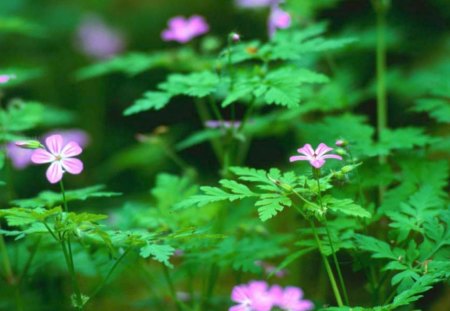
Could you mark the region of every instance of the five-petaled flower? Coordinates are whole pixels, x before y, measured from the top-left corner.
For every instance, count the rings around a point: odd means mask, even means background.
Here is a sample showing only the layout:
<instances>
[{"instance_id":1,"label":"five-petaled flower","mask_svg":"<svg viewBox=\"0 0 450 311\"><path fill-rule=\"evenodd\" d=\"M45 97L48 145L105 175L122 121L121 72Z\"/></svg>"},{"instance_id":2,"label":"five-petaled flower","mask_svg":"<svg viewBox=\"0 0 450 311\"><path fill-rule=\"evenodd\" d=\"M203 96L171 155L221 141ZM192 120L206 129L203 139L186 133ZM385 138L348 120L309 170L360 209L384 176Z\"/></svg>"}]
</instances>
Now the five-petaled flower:
<instances>
[{"instance_id":1,"label":"five-petaled flower","mask_svg":"<svg viewBox=\"0 0 450 311\"><path fill-rule=\"evenodd\" d=\"M81 154L82 148L75 142L71 141L64 145L63 137L57 134L47 137L45 141L47 149L38 149L34 151L31 157L31 162L38 164L51 163L46 173L46 177L50 183L56 183L61 180L64 172L67 172L71 174L78 174L82 172L83 168L83 164L80 160L72 157Z\"/></svg>"},{"instance_id":2,"label":"five-petaled flower","mask_svg":"<svg viewBox=\"0 0 450 311\"><path fill-rule=\"evenodd\" d=\"M297 156L292 156L289 158L290 162L299 161L303 160L304 161L309 161L312 166L317 169L321 168L325 163L325 159L333 158L334 159L342 160L341 156L333 154L325 154L334 149L329 147L325 143L320 143L318 147L314 150L310 144L306 144L301 148L296 151L303 155Z\"/></svg>"},{"instance_id":3,"label":"five-petaled flower","mask_svg":"<svg viewBox=\"0 0 450 311\"><path fill-rule=\"evenodd\" d=\"M177 16L170 19L168 23L168 28L163 31L161 35L164 41L176 41L180 43L186 43L195 37L199 36L209 31L209 27L204 18L198 15L194 15L189 18L185 18L181 16Z\"/></svg>"}]
</instances>

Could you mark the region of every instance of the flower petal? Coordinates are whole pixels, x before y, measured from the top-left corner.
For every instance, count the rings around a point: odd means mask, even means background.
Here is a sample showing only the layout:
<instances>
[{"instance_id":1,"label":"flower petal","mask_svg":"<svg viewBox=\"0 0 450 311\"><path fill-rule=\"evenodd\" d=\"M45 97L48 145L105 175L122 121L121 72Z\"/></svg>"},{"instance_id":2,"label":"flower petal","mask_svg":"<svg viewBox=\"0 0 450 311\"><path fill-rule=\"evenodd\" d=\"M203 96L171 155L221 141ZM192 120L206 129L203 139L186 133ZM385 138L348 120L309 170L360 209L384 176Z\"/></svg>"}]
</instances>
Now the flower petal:
<instances>
[{"instance_id":1,"label":"flower petal","mask_svg":"<svg viewBox=\"0 0 450 311\"><path fill-rule=\"evenodd\" d=\"M291 156L289 159L290 162L298 161L303 160L311 160L306 156Z\"/></svg>"},{"instance_id":2,"label":"flower petal","mask_svg":"<svg viewBox=\"0 0 450 311\"><path fill-rule=\"evenodd\" d=\"M328 152L334 149L329 147L326 144L322 143L321 142L317 148L316 147L315 154L319 157Z\"/></svg>"},{"instance_id":3,"label":"flower petal","mask_svg":"<svg viewBox=\"0 0 450 311\"><path fill-rule=\"evenodd\" d=\"M330 154L326 155L321 156L322 159L332 158L335 159L342 160L342 157L338 155Z\"/></svg>"},{"instance_id":4,"label":"flower petal","mask_svg":"<svg viewBox=\"0 0 450 311\"><path fill-rule=\"evenodd\" d=\"M79 174L82 172L83 168L83 163L79 159L73 158L65 158L60 161L60 162L65 171L72 174Z\"/></svg>"},{"instance_id":5,"label":"flower petal","mask_svg":"<svg viewBox=\"0 0 450 311\"><path fill-rule=\"evenodd\" d=\"M70 142L66 145L65 145L61 152L61 156L67 158L67 157L71 157L79 155L82 152L82 148L75 142Z\"/></svg>"},{"instance_id":6,"label":"flower petal","mask_svg":"<svg viewBox=\"0 0 450 311\"><path fill-rule=\"evenodd\" d=\"M247 311L250 309L246 306L241 304L242 305L236 305L229 308L229 311Z\"/></svg>"},{"instance_id":7,"label":"flower petal","mask_svg":"<svg viewBox=\"0 0 450 311\"><path fill-rule=\"evenodd\" d=\"M37 149L32 153L31 157L31 161L36 164L40 164L53 162L55 160L55 156L47 151L43 149Z\"/></svg>"},{"instance_id":8,"label":"flower petal","mask_svg":"<svg viewBox=\"0 0 450 311\"><path fill-rule=\"evenodd\" d=\"M310 164L314 167L318 169L319 168L325 164L325 159L324 161L321 157L320 159L316 159L310 160Z\"/></svg>"},{"instance_id":9,"label":"flower petal","mask_svg":"<svg viewBox=\"0 0 450 311\"><path fill-rule=\"evenodd\" d=\"M59 182L61 179L63 175L63 170L59 161L54 161L49 167L46 172L46 176L49 182L53 184Z\"/></svg>"},{"instance_id":10,"label":"flower petal","mask_svg":"<svg viewBox=\"0 0 450 311\"><path fill-rule=\"evenodd\" d=\"M237 285L239 286L235 286L232 291L231 296L232 301L240 303L243 303L249 299L248 296L248 291L247 286L243 285Z\"/></svg>"},{"instance_id":11,"label":"flower petal","mask_svg":"<svg viewBox=\"0 0 450 311\"><path fill-rule=\"evenodd\" d=\"M311 145L310 144L306 144L301 148L300 148L297 150L298 152L310 157L313 157L314 153L314 151Z\"/></svg>"},{"instance_id":12,"label":"flower petal","mask_svg":"<svg viewBox=\"0 0 450 311\"><path fill-rule=\"evenodd\" d=\"M50 152L54 155L60 155L61 150L63 145L63 138L61 135L57 134L56 135L52 135L46 138L46 145Z\"/></svg>"}]
</instances>

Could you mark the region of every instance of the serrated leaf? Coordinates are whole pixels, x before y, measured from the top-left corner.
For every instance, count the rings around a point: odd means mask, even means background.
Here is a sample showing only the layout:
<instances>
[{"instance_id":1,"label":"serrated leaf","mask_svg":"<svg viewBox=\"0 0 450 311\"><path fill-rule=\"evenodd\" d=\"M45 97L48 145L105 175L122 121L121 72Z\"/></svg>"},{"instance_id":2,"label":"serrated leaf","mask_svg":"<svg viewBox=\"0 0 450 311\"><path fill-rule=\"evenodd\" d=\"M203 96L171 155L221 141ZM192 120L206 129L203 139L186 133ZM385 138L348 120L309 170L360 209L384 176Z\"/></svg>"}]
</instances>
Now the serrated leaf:
<instances>
[{"instance_id":1,"label":"serrated leaf","mask_svg":"<svg viewBox=\"0 0 450 311\"><path fill-rule=\"evenodd\" d=\"M292 206L292 201L287 197L285 197L280 194L264 194L260 196L260 198L255 204L258 208L259 217L263 222L273 217L283 210L285 206Z\"/></svg>"},{"instance_id":2,"label":"serrated leaf","mask_svg":"<svg viewBox=\"0 0 450 311\"><path fill-rule=\"evenodd\" d=\"M52 207L59 204L62 204L62 197L61 193L50 191L42 191L37 197L29 199L23 199L15 200L11 201L11 204L17 206L25 208ZM86 200L90 198L112 197L121 195L121 193L116 192L112 192L100 191L106 187L103 185L98 185L89 187L75 190L66 191L66 202L77 200Z\"/></svg>"},{"instance_id":3,"label":"serrated leaf","mask_svg":"<svg viewBox=\"0 0 450 311\"><path fill-rule=\"evenodd\" d=\"M147 258L151 256L152 258L162 263L168 267L172 268L174 266L168 261L175 251L176 250L174 248L168 245L151 244L147 244L147 245L141 248L140 251L140 256L144 258Z\"/></svg>"},{"instance_id":4,"label":"serrated leaf","mask_svg":"<svg viewBox=\"0 0 450 311\"><path fill-rule=\"evenodd\" d=\"M143 97L135 101L134 104L126 109L123 114L127 116L145 111L153 109L154 110L159 110L165 107L169 102L171 98L171 95L163 92L150 91L145 93Z\"/></svg>"},{"instance_id":5,"label":"serrated leaf","mask_svg":"<svg viewBox=\"0 0 450 311\"><path fill-rule=\"evenodd\" d=\"M173 96L176 95L185 95L195 97L204 97L209 95L215 92L219 84L220 80L217 74L208 71L199 72L184 75L182 74L173 74L168 77L167 81L162 83L158 85L158 88Z\"/></svg>"},{"instance_id":6,"label":"serrated leaf","mask_svg":"<svg viewBox=\"0 0 450 311\"><path fill-rule=\"evenodd\" d=\"M355 203L350 199L336 199L326 195L323 199L323 203L325 203L327 208L335 212L340 213L347 215L359 217L370 218L371 214L366 210L359 205Z\"/></svg>"}]
</instances>

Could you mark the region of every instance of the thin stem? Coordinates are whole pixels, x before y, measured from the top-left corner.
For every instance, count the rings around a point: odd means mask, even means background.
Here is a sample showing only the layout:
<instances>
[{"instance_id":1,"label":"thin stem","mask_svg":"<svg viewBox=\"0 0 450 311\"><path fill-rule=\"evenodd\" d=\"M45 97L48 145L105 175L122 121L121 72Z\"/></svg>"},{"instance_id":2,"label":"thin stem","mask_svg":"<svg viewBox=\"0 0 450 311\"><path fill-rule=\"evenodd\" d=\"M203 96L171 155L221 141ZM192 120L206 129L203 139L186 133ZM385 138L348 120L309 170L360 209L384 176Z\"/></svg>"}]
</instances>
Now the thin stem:
<instances>
[{"instance_id":1,"label":"thin stem","mask_svg":"<svg viewBox=\"0 0 450 311\"><path fill-rule=\"evenodd\" d=\"M325 217L324 216L325 226L332 253L333 260L337 271L340 284L343 292L344 300L346 304L346 305L350 305L349 302L348 296L344 280L337 258L336 254L329 229L328 224Z\"/></svg>"},{"instance_id":2,"label":"thin stem","mask_svg":"<svg viewBox=\"0 0 450 311\"><path fill-rule=\"evenodd\" d=\"M344 299L346 304L349 305L349 302L346 287L344 281L339 264L337 258L333 242L331 236L326 218L326 216L324 216L325 227L331 250L334 263L338 276L341 288L343 292ZM318 190L318 194L319 202L321 210L323 210L323 205L322 201L320 183L320 179L319 172L316 172L316 174L314 174L316 178Z\"/></svg>"},{"instance_id":3,"label":"thin stem","mask_svg":"<svg viewBox=\"0 0 450 311\"><path fill-rule=\"evenodd\" d=\"M90 299L91 299L99 293L103 288L106 284L108 280L114 271L118 266L119 264L125 257L128 253L130 249L127 249L115 262L105 277L102 282L96 289L90 297Z\"/></svg>"},{"instance_id":4,"label":"thin stem","mask_svg":"<svg viewBox=\"0 0 450 311\"><path fill-rule=\"evenodd\" d=\"M328 260L324 254L322 245L319 238L314 222L310 220L310 224L312 228L315 239L319 249L319 251L322 257L323 262L329 278L335 298L339 307L342 307L343 305L342 299L334 276Z\"/></svg>"},{"instance_id":5,"label":"thin stem","mask_svg":"<svg viewBox=\"0 0 450 311\"><path fill-rule=\"evenodd\" d=\"M71 244L70 240L70 236L67 236L67 247L63 236L59 235L59 238L64 255L68 269L70 273L72 281L72 285L78 302L77 308L83 310L83 301L81 293L76 277L75 269ZM67 217L69 212L63 182L61 179L59 183L61 190L62 196L64 209L67 215L65 216Z\"/></svg>"},{"instance_id":6,"label":"thin stem","mask_svg":"<svg viewBox=\"0 0 450 311\"><path fill-rule=\"evenodd\" d=\"M177 308L177 310L182 310L180 302L177 297L175 288L171 278L167 267L163 264L162 263L164 277L165 277L167 284L169 288L170 293L173 300L176 304Z\"/></svg>"},{"instance_id":7,"label":"thin stem","mask_svg":"<svg viewBox=\"0 0 450 311\"><path fill-rule=\"evenodd\" d=\"M22 282L24 278L25 278L38 250L42 239L42 235L41 237L40 235L32 250L31 251L30 255L19 277L19 282Z\"/></svg>"},{"instance_id":8,"label":"thin stem","mask_svg":"<svg viewBox=\"0 0 450 311\"><path fill-rule=\"evenodd\" d=\"M378 140L380 140L382 133L387 127L387 121L388 117L387 112L386 79L386 44L385 40L386 26L386 19L387 5L381 0L375 0L375 7L377 23L376 27L377 31L376 52L376 71L377 81L376 86L377 108L377 128ZM385 187L379 185L379 202L381 203L384 195ZM386 158L383 156L379 156L379 163L382 164L386 163Z\"/></svg>"},{"instance_id":9,"label":"thin stem","mask_svg":"<svg viewBox=\"0 0 450 311\"><path fill-rule=\"evenodd\" d=\"M9 284L13 284L15 282L15 278L12 270L10 261L3 235L0 235L0 252L2 255L2 261L4 269L6 275L6 279Z\"/></svg>"}]
</instances>

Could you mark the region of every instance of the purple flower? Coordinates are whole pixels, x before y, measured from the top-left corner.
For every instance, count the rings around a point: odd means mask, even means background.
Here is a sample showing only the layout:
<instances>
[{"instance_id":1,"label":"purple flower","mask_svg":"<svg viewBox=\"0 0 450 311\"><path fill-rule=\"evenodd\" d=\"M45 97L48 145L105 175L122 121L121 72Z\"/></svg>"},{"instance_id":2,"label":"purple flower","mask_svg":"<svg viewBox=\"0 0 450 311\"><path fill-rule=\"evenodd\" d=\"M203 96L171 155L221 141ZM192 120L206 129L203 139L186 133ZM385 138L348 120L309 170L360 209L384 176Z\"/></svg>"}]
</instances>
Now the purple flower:
<instances>
[{"instance_id":1,"label":"purple flower","mask_svg":"<svg viewBox=\"0 0 450 311\"><path fill-rule=\"evenodd\" d=\"M238 128L241 124L241 122L239 121L230 121L222 120L224 121L218 120L209 120L205 122L205 127L210 128L233 128Z\"/></svg>"},{"instance_id":2,"label":"purple flower","mask_svg":"<svg viewBox=\"0 0 450 311\"><path fill-rule=\"evenodd\" d=\"M98 17L93 15L84 18L80 24L77 33L77 43L81 51L88 56L97 59L107 59L123 51L125 46L123 36L118 32L107 25Z\"/></svg>"},{"instance_id":3,"label":"purple flower","mask_svg":"<svg viewBox=\"0 0 450 311\"><path fill-rule=\"evenodd\" d=\"M231 307L228 311L270 311L273 305L272 298L268 294L268 284L263 281L251 281L247 286L246 284L235 286L232 291L231 299L239 304Z\"/></svg>"},{"instance_id":4,"label":"purple flower","mask_svg":"<svg viewBox=\"0 0 450 311\"><path fill-rule=\"evenodd\" d=\"M181 16L177 16L172 18L168 21L168 29L166 29L162 32L161 36L164 41L176 41L180 43L186 43L195 37L199 36L209 31L209 27L204 18L198 15L194 15L189 18L185 18Z\"/></svg>"},{"instance_id":5,"label":"purple flower","mask_svg":"<svg viewBox=\"0 0 450 311\"><path fill-rule=\"evenodd\" d=\"M18 169L23 169L28 166L31 162L31 155L34 151L29 149L24 149L18 146L14 143L10 143L6 145L6 153L7 157L11 159L12 166Z\"/></svg>"},{"instance_id":6,"label":"purple flower","mask_svg":"<svg viewBox=\"0 0 450 311\"><path fill-rule=\"evenodd\" d=\"M269 37L272 37L275 33L277 29L284 29L289 27L291 23L291 17L289 13L283 10L277 5L272 5L271 10L268 21L268 27Z\"/></svg>"},{"instance_id":7,"label":"purple flower","mask_svg":"<svg viewBox=\"0 0 450 311\"><path fill-rule=\"evenodd\" d=\"M289 159L290 162L305 160L305 161L309 161L312 166L318 169L325 164L325 159L331 158L335 159L342 160L342 156L331 154L325 154L333 149L329 147L325 144L321 142L315 151L310 144L306 144L301 148L297 150L299 153L304 155L298 156L291 156Z\"/></svg>"},{"instance_id":8,"label":"purple flower","mask_svg":"<svg viewBox=\"0 0 450 311\"><path fill-rule=\"evenodd\" d=\"M71 174L80 174L83 169L83 164L80 160L72 157L81 154L82 148L75 142L71 141L64 145L62 135L51 135L45 139L47 150L43 149L38 149L33 152L31 158L31 162L38 164L51 163L46 173L46 177L51 184L59 182L62 178L64 172L67 172Z\"/></svg>"},{"instance_id":9,"label":"purple flower","mask_svg":"<svg viewBox=\"0 0 450 311\"><path fill-rule=\"evenodd\" d=\"M11 79L13 79L16 77L13 75L3 74L1 75L0 76L0 84L4 84L8 83Z\"/></svg>"},{"instance_id":10,"label":"purple flower","mask_svg":"<svg viewBox=\"0 0 450 311\"><path fill-rule=\"evenodd\" d=\"M243 284L235 286L232 291L231 298L233 301L238 303L238 305L232 306L228 311L270 311L274 306L286 311L310 311L314 306L310 300L303 300L303 293L300 288L288 286L284 289L277 285L275 285L269 288L267 283L263 281L252 281L247 284Z\"/></svg>"},{"instance_id":11,"label":"purple flower","mask_svg":"<svg viewBox=\"0 0 450 311\"><path fill-rule=\"evenodd\" d=\"M236 0L236 5L240 7L247 8L257 8L266 7L278 2L281 0Z\"/></svg>"}]
</instances>

